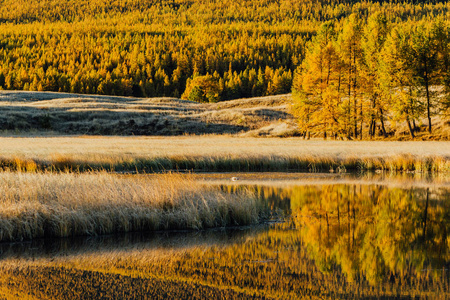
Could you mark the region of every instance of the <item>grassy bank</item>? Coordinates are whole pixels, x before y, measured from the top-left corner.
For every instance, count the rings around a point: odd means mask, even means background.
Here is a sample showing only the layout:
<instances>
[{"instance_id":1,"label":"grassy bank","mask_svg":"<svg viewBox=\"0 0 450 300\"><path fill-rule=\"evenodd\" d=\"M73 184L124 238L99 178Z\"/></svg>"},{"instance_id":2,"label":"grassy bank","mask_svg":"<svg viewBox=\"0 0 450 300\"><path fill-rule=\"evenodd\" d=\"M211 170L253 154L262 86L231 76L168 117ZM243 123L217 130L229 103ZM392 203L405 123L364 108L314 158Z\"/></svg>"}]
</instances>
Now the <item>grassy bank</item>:
<instances>
[{"instance_id":1,"label":"grassy bank","mask_svg":"<svg viewBox=\"0 0 450 300\"><path fill-rule=\"evenodd\" d=\"M185 136L183 137L70 137L0 138L2 149L0 157L0 167L4 170L38 171L47 170L67 170L78 171L101 170L124 172L160 172L172 170L184 170L210 172L238 172L281 171L334 172L368 170L435 172L450 172L450 142L411 142L377 141L370 142L305 140L298 138L243 138L224 136Z\"/></svg>"},{"instance_id":2,"label":"grassy bank","mask_svg":"<svg viewBox=\"0 0 450 300\"><path fill-rule=\"evenodd\" d=\"M54 161L46 161L16 158L0 160L0 167L5 170L33 172L40 171L69 171L81 172L102 170L116 172L139 172L147 173L173 171L218 172L342 172L367 171L412 172L450 172L450 162L448 158L439 156L419 157L406 154L387 158L372 157L366 158L347 158L343 159L331 157L263 156L237 157L229 156L191 157L181 156L146 158L136 158L126 161L117 161L112 163L88 162L73 160L70 156L66 157L62 156Z\"/></svg>"},{"instance_id":3,"label":"grassy bank","mask_svg":"<svg viewBox=\"0 0 450 300\"><path fill-rule=\"evenodd\" d=\"M174 229L197 229L238 225L246 225L256 223L262 219L264 211L256 199L245 193L230 195L222 192L217 188L202 185L182 175L170 174L148 177L131 177L117 176L105 173L77 174L62 173L58 174L37 174L2 172L0 178L0 241L10 241L49 237L63 237L79 235L95 235L122 232Z\"/></svg>"}]
</instances>

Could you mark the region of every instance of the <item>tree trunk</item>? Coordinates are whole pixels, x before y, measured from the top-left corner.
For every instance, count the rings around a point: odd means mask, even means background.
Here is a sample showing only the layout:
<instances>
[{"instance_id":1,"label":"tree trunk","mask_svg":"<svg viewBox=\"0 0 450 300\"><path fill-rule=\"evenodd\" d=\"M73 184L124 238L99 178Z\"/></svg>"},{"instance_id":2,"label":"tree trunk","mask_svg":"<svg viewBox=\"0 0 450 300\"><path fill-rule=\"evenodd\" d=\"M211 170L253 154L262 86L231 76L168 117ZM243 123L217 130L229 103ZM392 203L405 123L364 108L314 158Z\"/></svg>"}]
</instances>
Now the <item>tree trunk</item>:
<instances>
[{"instance_id":1,"label":"tree trunk","mask_svg":"<svg viewBox=\"0 0 450 300\"><path fill-rule=\"evenodd\" d=\"M375 94L372 98L372 106L371 117L369 129L369 135L371 139L375 134L375 129L376 125L375 116L376 102L376 98Z\"/></svg>"},{"instance_id":2,"label":"tree trunk","mask_svg":"<svg viewBox=\"0 0 450 300\"><path fill-rule=\"evenodd\" d=\"M360 122L360 140L362 140L363 136L363 104L361 99L360 104L360 119L361 117Z\"/></svg>"},{"instance_id":3,"label":"tree trunk","mask_svg":"<svg viewBox=\"0 0 450 300\"><path fill-rule=\"evenodd\" d=\"M408 116L406 120L410 133L411 137L414 138L415 138L414 132L411 125L409 118Z\"/></svg>"},{"instance_id":4,"label":"tree trunk","mask_svg":"<svg viewBox=\"0 0 450 300\"><path fill-rule=\"evenodd\" d=\"M381 127L383 134L386 139L387 135L387 134L384 123L384 117L382 108L379 108L380 114L380 119Z\"/></svg>"},{"instance_id":5,"label":"tree trunk","mask_svg":"<svg viewBox=\"0 0 450 300\"><path fill-rule=\"evenodd\" d=\"M353 52L352 50L353 58L353 64L352 68L353 78L353 87L354 107L354 127L355 139L357 139L358 135L357 112L357 100L356 89L357 85L356 78L356 70L357 72L356 65L356 47L354 42L353 45Z\"/></svg>"},{"instance_id":6,"label":"tree trunk","mask_svg":"<svg viewBox=\"0 0 450 300\"><path fill-rule=\"evenodd\" d=\"M431 135L432 129L431 119L430 108L430 96L429 89L428 74L426 74L425 79L425 84L427 100L427 110L428 126L428 130Z\"/></svg>"},{"instance_id":7,"label":"tree trunk","mask_svg":"<svg viewBox=\"0 0 450 300\"><path fill-rule=\"evenodd\" d=\"M354 99L354 132L355 140L358 136L357 119L357 114L356 99Z\"/></svg>"},{"instance_id":8,"label":"tree trunk","mask_svg":"<svg viewBox=\"0 0 450 300\"><path fill-rule=\"evenodd\" d=\"M351 89L352 83L351 85L352 78L352 74L351 76L352 70L353 69L349 68L348 81L348 100L350 104L351 98ZM350 116L349 125L349 129L350 133L352 131L351 126L352 128L351 122L352 124L351 117L351 107L349 104L349 118ZM356 120L356 115L354 115L354 119ZM353 108L356 109L356 107Z\"/></svg>"}]
</instances>

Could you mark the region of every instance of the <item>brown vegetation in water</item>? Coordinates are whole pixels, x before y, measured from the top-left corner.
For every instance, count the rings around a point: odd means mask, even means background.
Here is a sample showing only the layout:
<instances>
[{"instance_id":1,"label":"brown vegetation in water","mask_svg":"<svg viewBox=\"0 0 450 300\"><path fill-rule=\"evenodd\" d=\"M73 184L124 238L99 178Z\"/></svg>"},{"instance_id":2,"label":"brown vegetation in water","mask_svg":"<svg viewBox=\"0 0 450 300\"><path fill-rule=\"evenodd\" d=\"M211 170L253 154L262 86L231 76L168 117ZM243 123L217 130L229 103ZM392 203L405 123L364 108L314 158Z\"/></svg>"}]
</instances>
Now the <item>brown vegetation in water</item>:
<instances>
[{"instance_id":1,"label":"brown vegetation in water","mask_svg":"<svg viewBox=\"0 0 450 300\"><path fill-rule=\"evenodd\" d=\"M262 220L266 211L250 194L243 193L231 195L223 192L217 187L205 186L185 176L176 174L168 174L149 177L133 177L113 175L105 173L76 174L68 173L48 173L38 174L1 172L0 179L0 241L8 241L25 240L43 237L64 237L80 235L96 235L122 232L176 229L195 229L254 224Z\"/></svg>"}]
</instances>

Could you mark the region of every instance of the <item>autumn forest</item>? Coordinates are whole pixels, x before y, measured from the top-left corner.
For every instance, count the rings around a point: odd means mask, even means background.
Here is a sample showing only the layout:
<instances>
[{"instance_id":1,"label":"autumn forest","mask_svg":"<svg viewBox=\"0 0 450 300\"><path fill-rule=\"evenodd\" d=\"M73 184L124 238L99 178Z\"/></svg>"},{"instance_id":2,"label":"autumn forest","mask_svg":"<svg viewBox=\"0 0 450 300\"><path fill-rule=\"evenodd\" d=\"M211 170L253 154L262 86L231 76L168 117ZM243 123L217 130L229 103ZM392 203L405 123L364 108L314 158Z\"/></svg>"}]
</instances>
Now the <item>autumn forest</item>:
<instances>
[{"instance_id":1,"label":"autumn forest","mask_svg":"<svg viewBox=\"0 0 450 300\"><path fill-rule=\"evenodd\" d=\"M0 300L40 299L450 299L450 0L0 0L0 227Z\"/></svg>"},{"instance_id":2,"label":"autumn forest","mask_svg":"<svg viewBox=\"0 0 450 300\"><path fill-rule=\"evenodd\" d=\"M424 119L429 133L433 128L431 117L448 114L449 60L450 42L448 24L450 4L445 1L412 2L408 1L358 1L264 0L216 1L168 0L158 1L116 0L74 1L2 0L0 8L0 88L12 90L48 91L145 97L168 96L203 102L215 102L232 99L289 93L293 91L294 98L293 113L299 121L300 130L305 133L346 138L370 137L387 135L384 123L388 117L393 122L407 123L412 138Z\"/></svg>"},{"instance_id":3,"label":"autumn forest","mask_svg":"<svg viewBox=\"0 0 450 300\"><path fill-rule=\"evenodd\" d=\"M425 119L428 132L432 133L432 117L436 115L448 115L450 104L448 96L450 85L450 32L444 18L437 18L432 21L408 22L394 24L388 20L385 12L377 12L369 16L367 22L352 13L340 26L331 21L323 24L316 35L308 45L304 59L294 78L294 92L296 96L295 113L303 130L317 132L322 131L325 137L329 133L339 136L362 138L363 128L368 126L368 136L375 137L377 126L382 135L386 137L387 133L384 124L388 115L393 122L406 122L410 135L414 138L418 120Z\"/></svg>"}]
</instances>

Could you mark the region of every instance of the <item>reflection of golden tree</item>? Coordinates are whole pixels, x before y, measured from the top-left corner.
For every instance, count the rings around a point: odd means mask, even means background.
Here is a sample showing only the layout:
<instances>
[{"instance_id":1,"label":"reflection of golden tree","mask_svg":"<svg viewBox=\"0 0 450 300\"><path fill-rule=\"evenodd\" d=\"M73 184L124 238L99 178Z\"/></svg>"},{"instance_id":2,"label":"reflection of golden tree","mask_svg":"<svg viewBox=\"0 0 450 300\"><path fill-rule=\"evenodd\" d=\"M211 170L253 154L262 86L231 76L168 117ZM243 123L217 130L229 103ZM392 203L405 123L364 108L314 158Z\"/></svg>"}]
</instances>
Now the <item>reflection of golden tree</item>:
<instances>
[{"instance_id":1,"label":"reflection of golden tree","mask_svg":"<svg viewBox=\"0 0 450 300\"><path fill-rule=\"evenodd\" d=\"M201 234L202 244L192 247L182 238L179 246L171 250L166 238L162 238L162 246L155 249L131 246L121 250L87 252L79 255L62 256L57 260L36 259L28 269L22 261L17 269L7 269L3 260L0 266L0 284L4 282L25 291L30 283L37 283L36 288L59 285L46 284L63 277L53 275L73 270L82 272L83 277L64 277L69 286L85 286L89 274L98 274L102 284L116 283L118 274L127 278L145 279L160 278L171 287L170 282L186 282L199 287L218 287L222 290L234 290L255 297L282 299L369 299L428 298L449 299L448 274L441 271L423 272L425 268L440 268L449 262L448 246L449 204L450 195L448 190L418 189L411 190L397 189L371 185L331 185L284 188L234 185L221 187L231 193L245 189L262 198L269 207L287 209L286 204L290 204L294 217L269 229L258 227L217 244L212 240L207 242Z\"/></svg>"},{"instance_id":2,"label":"reflection of golden tree","mask_svg":"<svg viewBox=\"0 0 450 300\"><path fill-rule=\"evenodd\" d=\"M408 189L389 189L383 186L341 185L328 186L296 188L293 192L292 203L295 208L293 215L311 255L322 271L332 270L335 266L339 266L349 279L353 280L363 276L370 282L374 284L389 276L401 280L407 276L424 276L423 269L430 269L435 276L439 276L448 257L449 204L443 200L432 200L437 194L428 190ZM448 193L443 195L448 199Z\"/></svg>"},{"instance_id":3,"label":"reflection of golden tree","mask_svg":"<svg viewBox=\"0 0 450 300\"><path fill-rule=\"evenodd\" d=\"M446 235L449 230L450 210L446 200L450 199L450 192L445 189L391 189L385 186L365 185L323 185L321 186L302 186L290 188L281 188L257 186L231 186L223 187L230 192L241 189L246 189L265 201L265 205L273 211L278 208L285 212L292 211L293 222L300 230L303 242L308 249L310 256L314 258L320 270L324 272L333 272L336 266L340 267L351 281L362 275L373 284L388 276L401 277L423 274L422 270L429 269L438 275L440 269L449 259L448 252L450 240Z\"/></svg>"}]
</instances>

